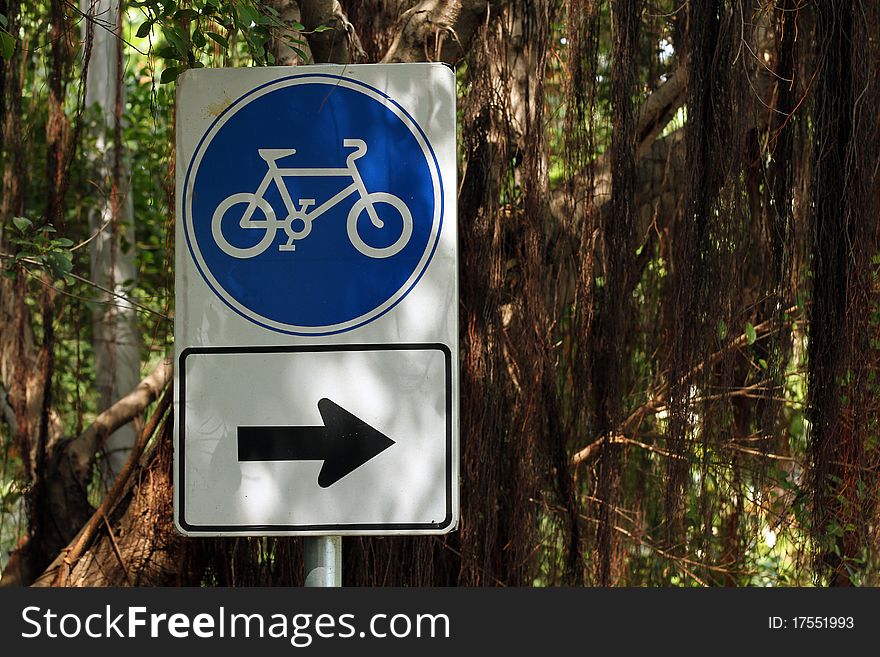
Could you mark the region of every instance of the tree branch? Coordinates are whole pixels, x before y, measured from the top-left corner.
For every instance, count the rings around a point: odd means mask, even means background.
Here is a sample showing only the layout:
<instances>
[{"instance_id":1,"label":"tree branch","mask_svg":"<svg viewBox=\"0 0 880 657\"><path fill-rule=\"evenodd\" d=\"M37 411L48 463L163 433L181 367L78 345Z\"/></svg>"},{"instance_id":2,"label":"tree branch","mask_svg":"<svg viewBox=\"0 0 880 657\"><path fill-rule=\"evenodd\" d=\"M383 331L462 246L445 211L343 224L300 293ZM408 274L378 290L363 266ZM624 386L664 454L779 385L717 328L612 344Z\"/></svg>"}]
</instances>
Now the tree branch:
<instances>
[{"instance_id":1,"label":"tree branch","mask_svg":"<svg viewBox=\"0 0 880 657\"><path fill-rule=\"evenodd\" d=\"M573 468L593 457L600 446L605 442L636 445L664 455L676 458L682 457L625 437L622 432L631 431L633 427L638 426L646 415L653 414L665 409L664 399L669 385L664 384L650 400L633 411L629 415L620 425L620 433L612 436L601 436L575 453L571 458ZM697 365L682 379L683 383L696 376L706 368L718 363L725 354L749 344L749 336L743 333L732 340L722 348ZM761 339L780 329L784 323L776 317L754 325L755 340ZM767 456L765 453L740 447L739 451ZM796 305L782 312L785 314L793 314L799 309ZM788 461L788 457L773 455L768 457ZM742 389L743 392L755 389L751 387ZM730 397L738 393L727 393Z\"/></svg>"},{"instance_id":2,"label":"tree branch","mask_svg":"<svg viewBox=\"0 0 880 657\"><path fill-rule=\"evenodd\" d=\"M674 155L673 150L682 140L669 137L658 141L658 137L684 103L687 85L687 70L685 66L680 66L671 73L665 82L648 96L641 108L636 129L637 140L636 163L644 162L639 173L640 187L645 178L653 178L654 165L659 162L663 169ZM596 159L593 186L596 205L599 209L611 199L611 179L610 156L606 153ZM570 204L567 198L567 190L559 189L554 194L552 204L555 213L564 212L564 208ZM656 187L649 196L653 198L657 196ZM580 209L575 207L575 215L580 217ZM683 151L683 145L676 150Z\"/></svg>"},{"instance_id":3,"label":"tree branch","mask_svg":"<svg viewBox=\"0 0 880 657\"><path fill-rule=\"evenodd\" d=\"M133 391L118 401L98 416L93 423L67 445L67 454L74 476L81 482L87 481L96 455L108 437L115 431L142 413L147 406L155 400L166 386L172 375L172 366L171 359L163 359L155 370L142 381L138 385Z\"/></svg>"},{"instance_id":4,"label":"tree branch","mask_svg":"<svg viewBox=\"0 0 880 657\"><path fill-rule=\"evenodd\" d=\"M35 582L34 586L64 586L67 575L85 551L99 528L102 521L106 521L121 498L131 476L149 440L156 431L171 402L173 388L167 387L157 407L135 442L127 459L112 487L105 496L101 504L70 544L60 553L49 567Z\"/></svg>"},{"instance_id":5,"label":"tree branch","mask_svg":"<svg viewBox=\"0 0 880 657\"><path fill-rule=\"evenodd\" d=\"M687 66L680 66L671 73L663 84L652 92L640 109L637 127L637 158L642 158L646 155L651 145L685 102L688 76Z\"/></svg>"},{"instance_id":6,"label":"tree branch","mask_svg":"<svg viewBox=\"0 0 880 657\"><path fill-rule=\"evenodd\" d=\"M398 21L397 33L388 51L382 59L383 63L430 61L441 61L454 66L462 60L468 51L474 36L486 19L493 1L487 0L421 0L417 5L404 12Z\"/></svg>"},{"instance_id":7,"label":"tree branch","mask_svg":"<svg viewBox=\"0 0 880 657\"><path fill-rule=\"evenodd\" d=\"M171 359L165 359L133 391L100 414L90 426L74 439L55 443L45 471L46 497L42 502L44 531L39 535L31 537L14 552L0 579L0 586L20 586L30 584L31 580L44 570L47 559L58 554L59 550L80 532L93 511L87 500L87 490L96 456L106 440L113 432L136 417L168 387L172 372Z\"/></svg>"}]
</instances>

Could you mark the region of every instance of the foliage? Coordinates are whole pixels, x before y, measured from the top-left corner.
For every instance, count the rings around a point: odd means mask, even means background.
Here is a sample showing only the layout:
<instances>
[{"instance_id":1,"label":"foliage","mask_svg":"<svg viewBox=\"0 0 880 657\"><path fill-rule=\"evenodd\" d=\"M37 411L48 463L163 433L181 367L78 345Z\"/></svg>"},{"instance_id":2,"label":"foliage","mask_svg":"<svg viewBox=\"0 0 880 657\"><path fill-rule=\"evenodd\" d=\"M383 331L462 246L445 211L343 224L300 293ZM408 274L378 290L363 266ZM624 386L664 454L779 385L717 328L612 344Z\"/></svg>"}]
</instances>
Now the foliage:
<instances>
[{"instance_id":1,"label":"foliage","mask_svg":"<svg viewBox=\"0 0 880 657\"><path fill-rule=\"evenodd\" d=\"M273 30L303 32L306 28L300 23L285 24L274 7L256 0L197 0L179 3L175 0L135 0L129 5L142 13L143 20L133 31L137 39L150 39L155 35L159 36L158 44L150 51L161 59L164 65L159 79L162 84L173 82L186 69L204 67L207 62L221 60L229 63L240 53L247 53L255 65L275 65L275 58L268 45ZM289 45L305 62L309 56L302 50L306 43L304 37L287 34L285 38Z\"/></svg>"}]
</instances>

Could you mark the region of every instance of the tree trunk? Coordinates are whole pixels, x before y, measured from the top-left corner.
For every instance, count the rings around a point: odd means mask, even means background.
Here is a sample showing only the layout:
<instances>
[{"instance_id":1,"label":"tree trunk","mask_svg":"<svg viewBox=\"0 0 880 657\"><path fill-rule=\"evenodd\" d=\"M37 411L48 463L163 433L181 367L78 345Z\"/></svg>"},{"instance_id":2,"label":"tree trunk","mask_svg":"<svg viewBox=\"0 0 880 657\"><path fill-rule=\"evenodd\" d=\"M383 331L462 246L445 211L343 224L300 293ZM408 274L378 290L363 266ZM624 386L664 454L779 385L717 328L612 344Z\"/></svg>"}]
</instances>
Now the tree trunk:
<instances>
[{"instance_id":1,"label":"tree trunk","mask_svg":"<svg viewBox=\"0 0 880 657\"><path fill-rule=\"evenodd\" d=\"M89 215L91 232L97 236L91 242L91 279L118 296L106 295L93 314L96 384L99 394L99 408L107 408L138 384L140 372L140 341L134 307L125 301L136 276L134 220L131 187L122 144L122 113L124 105L124 85L122 67L122 40L110 31L96 26L94 20L121 32L120 0L82 0L82 11L93 19L82 22L86 44L91 43L90 53L85 98L85 106L96 115L93 127L96 147L92 154L95 178L101 186ZM102 475L104 482L112 482L124 462L135 438L136 428L130 424L117 430L106 443Z\"/></svg>"}]
</instances>

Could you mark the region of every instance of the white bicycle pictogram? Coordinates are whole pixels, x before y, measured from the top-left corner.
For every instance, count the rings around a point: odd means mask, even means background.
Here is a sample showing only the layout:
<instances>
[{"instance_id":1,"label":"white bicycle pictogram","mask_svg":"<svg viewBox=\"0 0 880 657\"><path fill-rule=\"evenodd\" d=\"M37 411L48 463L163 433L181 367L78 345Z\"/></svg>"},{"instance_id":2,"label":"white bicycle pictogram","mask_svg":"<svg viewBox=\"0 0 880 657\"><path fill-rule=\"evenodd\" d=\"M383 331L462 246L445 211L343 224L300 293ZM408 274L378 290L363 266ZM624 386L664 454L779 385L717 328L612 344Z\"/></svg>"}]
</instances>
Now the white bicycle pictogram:
<instances>
[{"instance_id":1,"label":"white bicycle pictogram","mask_svg":"<svg viewBox=\"0 0 880 657\"><path fill-rule=\"evenodd\" d=\"M310 235L313 221L352 194L357 192L358 198L349 211L346 224L348 237L352 245L364 255L374 258L388 258L400 252L408 244L413 228L412 214L405 202L397 196L386 192L368 192L356 164L357 160L367 153L367 143L359 139L343 139L343 147L355 149L347 156L345 168L279 168L277 160L296 154L296 149L258 149L259 156L268 164L268 170L255 193L240 192L232 194L219 203L212 216L212 234L216 243L226 254L239 259L253 258L264 252L274 241L278 230L283 229L288 238L286 243L279 245L279 251L295 251L295 242ZM295 205L283 180L291 177L350 177L353 182L324 203L309 211L316 199L298 198L299 208ZM364 242L358 230L359 219L365 209L372 225L379 229L385 226L376 209L377 204L389 205L399 214L402 221L401 233L393 243L384 247L374 247ZM265 231L260 240L252 246L241 248L229 243L223 232L223 219L231 207L242 203L247 205L238 224L243 229ZM272 206L264 197L272 182L276 183L288 215L279 221ZM264 218L255 218L258 209Z\"/></svg>"}]
</instances>

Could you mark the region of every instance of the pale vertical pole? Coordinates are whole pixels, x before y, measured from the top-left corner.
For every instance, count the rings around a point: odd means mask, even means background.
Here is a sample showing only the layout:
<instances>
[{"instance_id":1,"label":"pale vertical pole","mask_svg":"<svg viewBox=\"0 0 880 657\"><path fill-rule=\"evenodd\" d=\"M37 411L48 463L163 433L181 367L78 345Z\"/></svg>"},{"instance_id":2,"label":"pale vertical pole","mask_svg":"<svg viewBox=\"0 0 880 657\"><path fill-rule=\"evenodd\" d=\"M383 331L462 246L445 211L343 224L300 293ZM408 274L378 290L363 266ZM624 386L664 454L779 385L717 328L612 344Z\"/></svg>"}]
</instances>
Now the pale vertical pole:
<instances>
[{"instance_id":1,"label":"pale vertical pole","mask_svg":"<svg viewBox=\"0 0 880 657\"><path fill-rule=\"evenodd\" d=\"M305 587L342 587L342 551L341 536L304 537Z\"/></svg>"}]
</instances>

